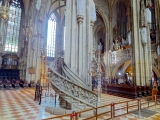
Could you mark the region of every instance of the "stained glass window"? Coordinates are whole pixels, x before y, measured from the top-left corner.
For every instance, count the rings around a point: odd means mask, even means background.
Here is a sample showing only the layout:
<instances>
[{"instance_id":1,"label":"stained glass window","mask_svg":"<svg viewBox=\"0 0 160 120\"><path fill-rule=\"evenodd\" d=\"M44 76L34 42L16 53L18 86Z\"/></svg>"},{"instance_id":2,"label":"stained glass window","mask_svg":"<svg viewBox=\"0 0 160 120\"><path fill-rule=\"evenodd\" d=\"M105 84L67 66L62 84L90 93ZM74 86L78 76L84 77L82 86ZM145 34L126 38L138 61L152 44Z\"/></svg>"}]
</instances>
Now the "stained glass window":
<instances>
[{"instance_id":1,"label":"stained glass window","mask_svg":"<svg viewBox=\"0 0 160 120\"><path fill-rule=\"evenodd\" d=\"M12 0L11 4L10 5L9 12L9 16L7 28L6 40L5 47L5 51L12 52L17 52L18 50L18 45L19 31L20 27L21 13L21 6L19 1L17 0Z\"/></svg>"},{"instance_id":2,"label":"stained glass window","mask_svg":"<svg viewBox=\"0 0 160 120\"><path fill-rule=\"evenodd\" d=\"M48 21L48 28L47 43L47 57L54 57L55 53L55 46L56 32L56 17L54 13L53 12L50 16L49 20Z\"/></svg>"}]
</instances>

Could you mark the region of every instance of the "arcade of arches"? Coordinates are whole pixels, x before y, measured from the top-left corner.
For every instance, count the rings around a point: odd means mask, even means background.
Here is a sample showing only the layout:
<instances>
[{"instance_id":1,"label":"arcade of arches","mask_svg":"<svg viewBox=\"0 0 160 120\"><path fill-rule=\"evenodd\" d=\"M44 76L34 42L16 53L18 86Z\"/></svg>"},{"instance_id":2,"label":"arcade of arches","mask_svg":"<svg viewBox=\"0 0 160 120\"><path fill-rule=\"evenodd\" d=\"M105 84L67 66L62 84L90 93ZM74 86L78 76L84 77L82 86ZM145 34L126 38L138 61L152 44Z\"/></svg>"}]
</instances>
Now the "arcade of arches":
<instances>
[{"instance_id":1,"label":"arcade of arches","mask_svg":"<svg viewBox=\"0 0 160 120\"><path fill-rule=\"evenodd\" d=\"M53 88L60 89L55 84L54 78L55 79L58 75L59 79L66 81L58 84L62 84L69 81L75 85L89 91L93 94L92 89L97 86L92 84L98 84L98 87L102 87L101 83L112 86L117 85L126 84L130 86L140 86L145 87L147 92L147 87L152 88L154 83L156 83L156 87L160 89L160 0L0 0L0 90L0 94L6 94L8 89L18 90L19 86L33 86L37 83L44 84L52 81ZM0 109L1 107L1 97L0 95ZM79 100L84 103L87 101ZM66 94L68 92L61 90ZM141 96L137 92L137 96ZM55 73L56 77L53 77ZM23 93L27 93L30 89L28 91ZM60 96L61 99L64 98ZM85 103L88 105L93 105Z\"/></svg>"}]
</instances>

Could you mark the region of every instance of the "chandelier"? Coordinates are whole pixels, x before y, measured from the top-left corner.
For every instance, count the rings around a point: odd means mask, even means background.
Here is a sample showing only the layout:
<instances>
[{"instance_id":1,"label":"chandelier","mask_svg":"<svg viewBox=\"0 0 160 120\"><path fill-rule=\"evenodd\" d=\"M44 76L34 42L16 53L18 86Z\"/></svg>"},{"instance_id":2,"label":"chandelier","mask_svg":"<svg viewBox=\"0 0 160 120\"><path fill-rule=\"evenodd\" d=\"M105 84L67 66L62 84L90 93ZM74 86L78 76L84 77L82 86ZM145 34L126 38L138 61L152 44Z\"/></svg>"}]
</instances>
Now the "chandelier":
<instances>
[{"instance_id":1,"label":"chandelier","mask_svg":"<svg viewBox=\"0 0 160 120\"><path fill-rule=\"evenodd\" d=\"M5 21L8 20L9 16L8 17L9 5L9 1L7 0L3 3L5 4L3 5L1 0L0 2L0 14L1 18Z\"/></svg>"}]
</instances>

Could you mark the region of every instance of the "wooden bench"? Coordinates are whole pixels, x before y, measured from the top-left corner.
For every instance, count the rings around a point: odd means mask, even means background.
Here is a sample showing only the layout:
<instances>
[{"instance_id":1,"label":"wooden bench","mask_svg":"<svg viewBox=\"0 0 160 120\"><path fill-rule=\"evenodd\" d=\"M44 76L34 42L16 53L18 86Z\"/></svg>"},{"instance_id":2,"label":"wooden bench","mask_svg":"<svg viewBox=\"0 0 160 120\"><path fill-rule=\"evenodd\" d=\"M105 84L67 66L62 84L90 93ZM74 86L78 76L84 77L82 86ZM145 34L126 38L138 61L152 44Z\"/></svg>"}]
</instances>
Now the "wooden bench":
<instances>
[{"instance_id":1,"label":"wooden bench","mask_svg":"<svg viewBox=\"0 0 160 120\"><path fill-rule=\"evenodd\" d=\"M124 84L119 84L111 85L113 84L109 84L107 85L102 85L102 91L105 92L107 91L107 93L117 93L118 96L121 96L126 95L124 96L129 97L133 98L137 97L137 89L138 88L134 87Z\"/></svg>"}]
</instances>

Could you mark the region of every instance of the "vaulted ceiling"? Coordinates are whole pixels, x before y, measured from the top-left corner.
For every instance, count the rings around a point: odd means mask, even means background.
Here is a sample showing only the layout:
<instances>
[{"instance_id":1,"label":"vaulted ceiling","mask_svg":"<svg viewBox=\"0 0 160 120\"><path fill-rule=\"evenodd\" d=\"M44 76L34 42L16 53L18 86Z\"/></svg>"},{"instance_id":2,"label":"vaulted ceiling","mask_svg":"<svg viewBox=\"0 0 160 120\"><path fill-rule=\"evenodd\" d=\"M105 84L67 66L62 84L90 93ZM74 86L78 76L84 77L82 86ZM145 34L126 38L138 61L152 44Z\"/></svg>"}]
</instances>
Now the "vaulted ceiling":
<instances>
[{"instance_id":1,"label":"vaulted ceiling","mask_svg":"<svg viewBox=\"0 0 160 120\"><path fill-rule=\"evenodd\" d=\"M49 17L51 13L55 12L56 13L57 13L62 23L63 19L64 21L65 8L66 4L66 0L46 0L47 4L46 9L46 15ZM24 4L25 13L27 14L28 13L28 9L30 4L36 3L35 0L23 0Z\"/></svg>"}]
</instances>

